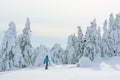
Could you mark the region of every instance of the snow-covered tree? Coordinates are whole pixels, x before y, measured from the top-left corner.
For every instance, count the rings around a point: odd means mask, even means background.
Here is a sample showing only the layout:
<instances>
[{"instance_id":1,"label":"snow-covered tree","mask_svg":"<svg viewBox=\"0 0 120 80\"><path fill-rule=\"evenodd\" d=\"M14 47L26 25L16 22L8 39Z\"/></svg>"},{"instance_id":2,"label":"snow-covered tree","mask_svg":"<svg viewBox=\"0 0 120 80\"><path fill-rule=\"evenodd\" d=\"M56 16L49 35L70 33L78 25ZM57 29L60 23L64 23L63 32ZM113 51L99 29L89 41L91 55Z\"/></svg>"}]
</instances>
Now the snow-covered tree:
<instances>
[{"instance_id":1,"label":"snow-covered tree","mask_svg":"<svg viewBox=\"0 0 120 80\"><path fill-rule=\"evenodd\" d=\"M101 56L101 42L102 44L101 39L101 30L99 26L97 32L97 33L96 46L96 55L94 56Z\"/></svg>"},{"instance_id":2,"label":"snow-covered tree","mask_svg":"<svg viewBox=\"0 0 120 80\"><path fill-rule=\"evenodd\" d=\"M73 55L73 58L72 63L76 63L80 61L79 60L83 55L83 42L84 44L83 39L83 34L80 26L78 26L78 35L77 40L75 44L75 47L74 47L76 51Z\"/></svg>"},{"instance_id":3,"label":"snow-covered tree","mask_svg":"<svg viewBox=\"0 0 120 80\"><path fill-rule=\"evenodd\" d=\"M115 55L120 55L120 13L116 15L115 23L116 29L117 27L116 32L117 32L116 39L118 40L115 40L116 47L116 51L113 52L118 53Z\"/></svg>"},{"instance_id":4,"label":"snow-covered tree","mask_svg":"<svg viewBox=\"0 0 120 80\"><path fill-rule=\"evenodd\" d=\"M111 13L109 19L109 31L110 31L114 29L116 29L115 26L115 22L114 18L113 13Z\"/></svg>"},{"instance_id":5,"label":"snow-covered tree","mask_svg":"<svg viewBox=\"0 0 120 80\"><path fill-rule=\"evenodd\" d=\"M91 21L91 26L88 27L87 30L85 37L86 40L85 41L84 56L85 56L89 58L90 60L94 60L94 58L99 52L99 48L97 47L99 47L97 43L98 43L98 35L97 31L98 33L97 28L96 19L94 19L92 23Z\"/></svg>"},{"instance_id":6,"label":"snow-covered tree","mask_svg":"<svg viewBox=\"0 0 120 80\"><path fill-rule=\"evenodd\" d=\"M19 43L21 51L21 53L24 59L25 63L26 64L22 66L25 67L26 67L34 65L33 64L32 55L33 57L32 50L32 46L30 41L31 37L31 32L30 25L30 21L28 17L26 21L25 28L24 28L22 33L19 37L19 41L21 41Z\"/></svg>"},{"instance_id":7,"label":"snow-covered tree","mask_svg":"<svg viewBox=\"0 0 120 80\"><path fill-rule=\"evenodd\" d=\"M75 63L75 58L77 57L75 55L76 54L76 42L77 42L77 39L74 33L74 35L71 35L68 37L68 45L67 45L66 54L67 54L67 61L68 63ZM75 56L75 57L74 56Z\"/></svg>"},{"instance_id":8,"label":"snow-covered tree","mask_svg":"<svg viewBox=\"0 0 120 80\"><path fill-rule=\"evenodd\" d=\"M55 44L50 51L51 55L51 59L54 64L64 64L65 62L65 50L63 50L59 44Z\"/></svg>"},{"instance_id":9,"label":"snow-covered tree","mask_svg":"<svg viewBox=\"0 0 120 80\"><path fill-rule=\"evenodd\" d=\"M108 56L109 50L108 35L108 28L107 30L108 25L107 20L105 20L103 26L103 33L101 47L101 57L103 57Z\"/></svg>"},{"instance_id":10,"label":"snow-covered tree","mask_svg":"<svg viewBox=\"0 0 120 80\"><path fill-rule=\"evenodd\" d=\"M34 59L34 66L37 67L42 67L44 63L44 59L46 56L47 54L49 58L50 61L50 56L48 48L47 49L44 45L40 45L40 47L35 48L34 53L35 55L33 61Z\"/></svg>"},{"instance_id":11,"label":"snow-covered tree","mask_svg":"<svg viewBox=\"0 0 120 80\"><path fill-rule=\"evenodd\" d=\"M109 23L108 36L108 47L109 49L108 56L112 56L117 55L116 50L116 44L118 41L117 42L118 38L117 27L115 25L115 20L113 14L111 14L109 19Z\"/></svg>"},{"instance_id":12,"label":"snow-covered tree","mask_svg":"<svg viewBox=\"0 0 120 80\"><path fill-rule=\"evenodd\" d=\"M117 14L115 19L113 15L111 12L109 19L109 21L108 28L109 26L108 30L106 29L107 25L107 21L106 20L103 27L104 31L104 32L102 40L102 46L105 46L103 47L102 48L102 53L104 57L110 57L119 55L120 51L119 49L120 43L120 42L119 38L120 40L119 36L120 32L119 32L120 14Z\"/></svg>"},{"instance_id":13,"label":"snow-covered tree","mask_svg":"<svg viewBox=\"0 0 120 80\"><path fill-rule=\"evenodd\" d=\"M12 51L14 51L16 36L16 27L14 22L12 22L14 21L10 22L8 26L9 26L8 31L7 29L4 33L4 36L2 44L2 48L0 54L0 58L1 56L0 61L0 63L1 67L0 65L1 71L4 70L9 70L13 68L13 64L14 52Z\"/></svg>"},{"instance_id":14,"label":"snow-covered tree","mask_svg":"<svg viewBox=\"0 0 120 80\"><path fill-rule=\"evenodd\" d=\"M19 38L17 38L16 41L14 51L14 59L13 57L14 62L14 66L18 68L22 68L25 64L25 62L22 54L21 53L20 45L19 41L20 43Z\"/></svg>"},{"instance_id":15,"label":"snow-covered tree","mask_svg":"<svg viewBox=\"0 0 120 80\"><path fill-rule=\"evenodd\" d=\"M120 44L120 35L119 37L120 33L120 30L119 32L120 28L119 25L120 27L120 14L117 14L115 20L113 17L112 21L113 19L112 24L113 29L110 31L109 32L109 40L110 50L111 56L115 56L120 55L120 49L119 51L120 46L119 48ZM111 26L111 24L109 21L109 26Z\"/></svg>"}]
</instances>

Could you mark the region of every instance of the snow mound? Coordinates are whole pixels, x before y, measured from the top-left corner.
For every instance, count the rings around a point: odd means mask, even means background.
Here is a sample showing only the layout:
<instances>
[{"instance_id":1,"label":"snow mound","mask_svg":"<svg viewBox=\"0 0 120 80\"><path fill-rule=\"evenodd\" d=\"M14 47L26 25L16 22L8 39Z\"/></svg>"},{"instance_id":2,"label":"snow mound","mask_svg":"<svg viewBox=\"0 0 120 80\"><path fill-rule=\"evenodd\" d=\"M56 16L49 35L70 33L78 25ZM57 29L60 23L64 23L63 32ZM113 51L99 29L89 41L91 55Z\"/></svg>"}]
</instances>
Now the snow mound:
<instances>
[{"instance_id":1,"label":"snow mound","mask_svg":"<svg viewBox=\"0 0 120 80\"><path fill-rule=\"evenodd\" d=\"M97 67L99 67L102 62L103 62L103 58L99 56L96 56L93 61L92 64L93 62L92 66Z\"/></svg>"},{"instance_id":2,"label":"snow mound","mask_svg":"<svg viewBox=\"0 0 120 80\"><path fill-rule=\"evenodd\" d=\"M101 63L103 61L102 57L98 56L96 56L93 61L95 63Z\"/></svg>"},{"instance_id":3,"label":"snow mound","mask_svg":"<svg viewBox=\"0 0 120 80\"><path fill-rule=\"evenodd\" d=\"M120 64L120 56L115 56L110 58L104 61L106 62L106 63L111 65Z\"/></svg>"},{"instance_id":4,"label":"snow mound","mask_svg":"<svg viewBox=\"0 0 120 80\"><path fill-rule=\"evenodd\" d=\"M81 59L80 57L79 63L78 61L77 67L89 67L93 64L92 63L90 59L86 57L82 57Z\"/></svg>"}]
</instances>

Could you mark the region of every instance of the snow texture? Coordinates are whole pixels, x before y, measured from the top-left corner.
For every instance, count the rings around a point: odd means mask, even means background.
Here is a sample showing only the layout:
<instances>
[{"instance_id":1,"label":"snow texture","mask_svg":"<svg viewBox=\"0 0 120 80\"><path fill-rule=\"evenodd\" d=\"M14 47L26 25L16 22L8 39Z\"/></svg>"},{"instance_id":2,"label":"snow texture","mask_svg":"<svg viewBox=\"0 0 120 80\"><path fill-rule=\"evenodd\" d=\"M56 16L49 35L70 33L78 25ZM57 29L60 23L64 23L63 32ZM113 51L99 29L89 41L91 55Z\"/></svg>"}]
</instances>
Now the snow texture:
<instances>
[{"instance_id":1,"label":"snow texture","mask_svg":"<svg viewBox=\"0 0 120 80\"><path fill-rule=\"evenodd\" d=\"M76 66L74 65L61 65L53 67L49 67L48 71L43 68L38 68L34 69L28 68L15 71L1 72L0 75L0 80L120 80L120 65L119 60L120 62L120 57L113 57L108 60L105 60L105 62L102 62L99 67L87 68L76 68ZM114 60L116 62L118 62L116 66L112 67L110 67L114 64ZM88 59L84 57L83 60L88 60ZM111 65L109 64L107 63L111 63Z\"/></svg>"}]
</instances>

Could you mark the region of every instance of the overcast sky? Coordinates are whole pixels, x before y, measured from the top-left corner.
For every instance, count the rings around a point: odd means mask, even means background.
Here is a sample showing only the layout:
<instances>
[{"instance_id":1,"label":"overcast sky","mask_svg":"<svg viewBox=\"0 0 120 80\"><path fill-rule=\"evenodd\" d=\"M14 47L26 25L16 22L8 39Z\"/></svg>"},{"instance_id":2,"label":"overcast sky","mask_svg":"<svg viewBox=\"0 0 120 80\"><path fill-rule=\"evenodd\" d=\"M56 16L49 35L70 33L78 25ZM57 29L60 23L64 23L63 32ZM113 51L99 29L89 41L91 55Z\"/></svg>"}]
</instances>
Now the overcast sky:
<instances>
[{"instance_id":1,"label":"overcast sky","mask_svg":"<svg viewBox=\"0 0 120 80\"><path fill-rule=\"evenodd\" d=\"M95 18L96 18L98 26L102 27L104 20L108 18L111 12L115 15L120 12L120 1L118 0L0 0L0 41L2 38L3 33L8 27L8 25L10 21L14 21L15 22L18 34L20 34L21 33L25 23L27 17L29 17L31 22L32 38L32 42L33 46L39 46L39 44L44 44L49 47L52 47L54 43L58 43L61 44L62 47L65 47L67 43L67 39L69 35L77 32L77 27L78 25L82 27L83 33L85 33L87 25L88 26L89 26L91 21Z\"/></svg>"}]
</instances>

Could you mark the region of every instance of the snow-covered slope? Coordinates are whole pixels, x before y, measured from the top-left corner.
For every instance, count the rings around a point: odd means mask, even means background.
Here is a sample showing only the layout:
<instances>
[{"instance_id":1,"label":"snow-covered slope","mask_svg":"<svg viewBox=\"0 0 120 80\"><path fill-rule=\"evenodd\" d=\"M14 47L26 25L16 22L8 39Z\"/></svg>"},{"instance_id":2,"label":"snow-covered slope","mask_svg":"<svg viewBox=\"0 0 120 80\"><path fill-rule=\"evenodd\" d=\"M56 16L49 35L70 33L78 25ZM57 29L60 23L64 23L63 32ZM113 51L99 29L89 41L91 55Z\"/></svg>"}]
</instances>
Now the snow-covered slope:
<instances>
[{"instance_id":1,"label":"snow-covered slope","mask_svg":"<svg viewBox=\"0 0 120 80\"><path fill-rule=\"evenodd\" d=\"M44 68L28 69L24 69L16 71L2 72L0 74L0 80L120 80L120 71L115 69L111 67L105 63L103 63L102 62L101 67L97 68L99 67L95 68L96 67L92 68L77 68L76 66L72 65L68 65L66 66L62 65L53 67L49 67L49 69L48 70L44 70Z\"/></svg>"}]
</instances>

